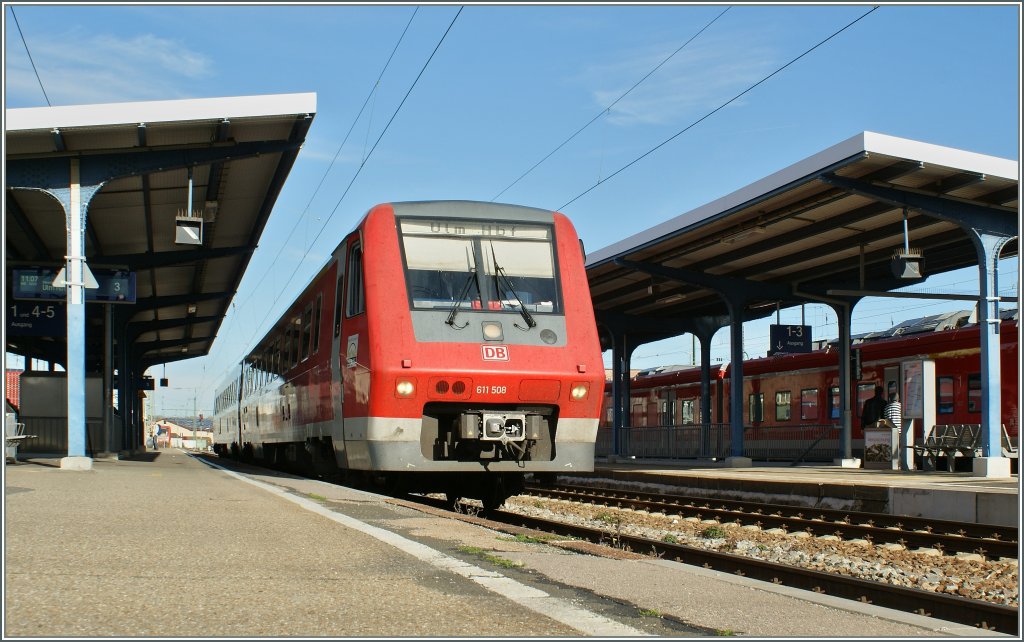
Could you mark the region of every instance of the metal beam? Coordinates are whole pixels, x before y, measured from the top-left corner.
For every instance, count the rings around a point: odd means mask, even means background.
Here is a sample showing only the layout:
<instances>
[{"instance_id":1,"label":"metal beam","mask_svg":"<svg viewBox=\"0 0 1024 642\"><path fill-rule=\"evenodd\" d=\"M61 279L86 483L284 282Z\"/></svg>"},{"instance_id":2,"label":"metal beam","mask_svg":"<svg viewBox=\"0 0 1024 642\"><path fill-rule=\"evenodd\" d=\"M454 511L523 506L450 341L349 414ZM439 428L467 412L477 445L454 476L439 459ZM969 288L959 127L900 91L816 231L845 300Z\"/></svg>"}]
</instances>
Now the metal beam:
<instances>
[{"instance_id":1,"label":"metal beam","mask_svg":"<svg viewBox=\"0 0 1024 642\"><path fill-rule=\"evenodd\" d=\"M134 305L134 311L147 310L212 300L216 300L228 298L234 294L231 292L215 292L211 293L192 294L149 297L138 299Z\"/></svg>"},{"instance_id":2,"label":"metal beam","mask_svg":"<svg viewBox=\"0 0 1024 642\"><path fill-rule=\"evenodd\" d=\"M936 293L894 292L882 292L862 290L830 289L825 292L830 296L882 297L895 298L918 299L957 300L976 302L979 300L977 295L944 294ZM1009 297L1001 296L996 298L1001 301L1012 302L1018 302L1018 297Z\"/></svg>"},{"instance_id":3,"label":"metal beam","mask_svg":"<svg viewBox=\"0 0 1024 642\"><path fill-rule=\"evenodd\" d=\"M796 299L791 288L770 283L710 274L706 272L687 269L671 268L660 265L619 259L614 259L616 264L633 270L711 289L723 294L727 293L742 294L747 301L756 300L783 300Z\"/></svg>"},{"instance_id":4,"label":"metal beam","mask_svg":"<svg viewBox=\"0 0 1024 642\"><path fill-rule=\"evenodd\" d=\"M253 246L237 246L232 247L156 252L149 252L134 254L95 256L90 258L90 262L96 265L104 264L121 265L126 266L130 269L141 270L185 265L199 261L234 256L255 251Z\"/></svg>"},{"instance_id":5,"label":"metal beam","mask_svg":"<svg viewBox=\"0 0 1024 642\"><path fill-rule=\"evenodd\" d=\"M222 317L218 316L204 316L202 317L185 317L154 321L129 323L125 331L125 335L129 342L134 342L137 337L147 332L170 329L183 326L190 324L198 324L218 321Z\"/></svg>"},{"instance_id":6,"label":"metal beam","mask_svg":"<svg viewBox=\"0 0 1024 642\"><path fill-rule=\"evenodd\" d=\"M46 245L17 202L9 189L6 196L7 211L12 217L14 221L22 231L26 234L36 253L35 258L39 260L53 260L52 255Z\"/></svg>"},{"instance_id":7,"label":"metal beam","mask_svg":"<svg viewBox=\"0 0 1024 642\"><path fill-rule=\"evenodd\" d=\"M207 147L197 149L193 147L148 149L128 149L115 154L104 151L93 153L79 152L43 157L7 158L7 175L8 187L44 189L66 187L61 180L46 180L67 164L69 156L82 159L82 184L99 184L113 179L205 165L218 161L227 161L264 154L294 152L294 156L301 144L301 139L284 141L253 141L237 143L212 143Z\"/></svg>"},{"instance_id":8,"label":"metal beam","mask_svg":"<svg viewBox=\"0 0 1024 642\"><path fill-rule=\"evenodd\" d=\"M1018 226L1017 213L1003 208L990 207L939 196L930 195L893 187L886 187L827 173L820 178L824 181L842 187L854 193L899 207L913 208L934 217L954 223L966 229L973 229L1008 237L1018 236Z\"/></svg>"}]
</instances>

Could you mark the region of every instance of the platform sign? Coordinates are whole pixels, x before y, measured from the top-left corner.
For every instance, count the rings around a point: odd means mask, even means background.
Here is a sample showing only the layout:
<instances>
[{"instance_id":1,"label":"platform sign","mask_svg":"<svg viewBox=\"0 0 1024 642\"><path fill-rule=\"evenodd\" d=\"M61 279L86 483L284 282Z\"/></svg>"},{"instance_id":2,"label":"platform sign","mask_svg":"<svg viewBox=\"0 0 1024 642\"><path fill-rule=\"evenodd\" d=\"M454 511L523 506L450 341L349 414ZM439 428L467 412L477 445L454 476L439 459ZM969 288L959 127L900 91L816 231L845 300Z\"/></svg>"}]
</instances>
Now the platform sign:
<instances>
[{"instance_id":1,"label":"platform sign","mask_svg":"<svg viewBox=\"0 0 1024 642\"><path fill-rule=\"evenodd\" d=\"M811 352L812 335L811 326L801 325L783 325L771 324L770 329L770 342L768 352L769 356L779 353L807 353Z\"/></svg>"},{"instance_id":2,"label":"platform sign","mask_svg":"<svg viewBox=\"0 0 1024 642\"><path fill-rule=\"evenodd\" d=\"M8 336L38 336L49 337L66 336L67 329L66 306L60 302L32 301L28 302L20 301L8 301L6 307L6 330Z\"/></svg>"},{"instance_id":3,"label":"platform sign","mask_svg":"<svg viewBox=\"0 0 1024 642\"><path fill-rule=\"evenodd\" d=\"M12 299L26 301L41 300L64 300L66 296L66 289L63 285L57 286L53 285L54 281L64 271L53 268L14 268L12 278ZM85 302L116 303L136 303L136 273L126 270L94 269L92 273L99 287L84 289Z\"/></svg>"}]
</instances>

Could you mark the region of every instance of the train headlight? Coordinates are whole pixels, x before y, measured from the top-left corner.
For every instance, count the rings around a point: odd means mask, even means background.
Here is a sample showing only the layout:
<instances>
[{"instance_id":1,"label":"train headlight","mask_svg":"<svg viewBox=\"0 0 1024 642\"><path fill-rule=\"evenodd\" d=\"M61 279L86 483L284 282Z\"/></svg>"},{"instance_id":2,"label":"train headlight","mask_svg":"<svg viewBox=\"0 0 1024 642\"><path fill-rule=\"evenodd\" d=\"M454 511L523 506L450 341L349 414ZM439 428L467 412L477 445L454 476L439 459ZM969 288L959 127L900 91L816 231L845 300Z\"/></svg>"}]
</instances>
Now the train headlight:
<instances>
[{"instance_id":1,"label":"train headlight","mask_svg":"<svg viewBox=\"0 0 1024 642\"><path fill-rule=\"evenodd\" d=\"M570 391L571 399L575 401L581 401L587 398L589 390L588 385L584 383L574 383Z\"/></svg>"},{"instance_id":2,"label":"train headlight","mask_svg":"<svg viewBox=\"0 0 1024 642\"><path fill-rule=\"evenodd\" d=\"M495 341L503 340L503 332L501 324L499 322L487 321L482 323L482 329L484 340Z\"/></svg>"},{"instance_id":3,"label":"train headlight","mask_svg":"<svg viewBox=\"0 0 1024 642\"><path fill-rule=\"evenodd\" d=\"M402 398L411 397L415 392L415 386L413 381L408 379L398 379L396 383L396 396Z\"/></svg>"}]
</instances>

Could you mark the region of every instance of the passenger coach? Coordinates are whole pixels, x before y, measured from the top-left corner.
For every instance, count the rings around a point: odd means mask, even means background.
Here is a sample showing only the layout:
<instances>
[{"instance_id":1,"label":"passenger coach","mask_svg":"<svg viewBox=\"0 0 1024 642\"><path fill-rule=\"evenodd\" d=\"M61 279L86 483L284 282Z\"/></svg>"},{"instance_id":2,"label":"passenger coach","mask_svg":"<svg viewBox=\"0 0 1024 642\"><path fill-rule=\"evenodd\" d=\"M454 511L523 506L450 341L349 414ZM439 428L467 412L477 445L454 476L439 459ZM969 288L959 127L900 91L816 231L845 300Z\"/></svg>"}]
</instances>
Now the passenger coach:
<instances>
[{"instance_id":1,"label":"passenger coach","mask_svg":"<svg viewBox=\"0 0 1024 642\"><path fill-rule=\"evenodd\" d=\"M387 203L372 208L267 334L226 378L216 395L215 451L323 472L335 471L378 478L399 489L479 498L491 509L520 490L525 472L591 471L605 375L580 242L570 220L556 212L509 205L460 201Z\"/></svg>"}]
</instances>

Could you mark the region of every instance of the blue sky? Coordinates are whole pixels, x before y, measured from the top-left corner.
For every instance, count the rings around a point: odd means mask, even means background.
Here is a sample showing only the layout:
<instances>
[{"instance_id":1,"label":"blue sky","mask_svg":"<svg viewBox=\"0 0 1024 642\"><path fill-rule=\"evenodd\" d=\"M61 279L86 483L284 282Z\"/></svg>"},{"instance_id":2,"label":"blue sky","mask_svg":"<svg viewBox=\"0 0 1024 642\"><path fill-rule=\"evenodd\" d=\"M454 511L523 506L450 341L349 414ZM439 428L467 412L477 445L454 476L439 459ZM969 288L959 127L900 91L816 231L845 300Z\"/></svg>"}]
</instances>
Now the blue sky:
<instances>
[{"instance_id":1,"label":"blue sky","mask_svg":"<svg viewBox=\"0 0 1024 642\"><path fill-rule=\"evenodd\" d=\"M610 180L610 175L869 11L873 5L783 5L507 6L485 5L377 5L36 5L4 3L5 107L46 106L41 83L52 105L305 92L317 93L318 113L210 356L166 366L172 389L156 392L155 411L191 413L194 386L199 410L208 412L219 376L271 325L290 299L321 266L338 241L373 204L394 200L449 199L497 200L563 210L573 220L588 249L596 250L745 186L865 130L1020 160L1020 5L883 5L826 43ZM922 300L900 301L868 298L854 310L854 333L880 329L907 318L967 307L963 304ZM633 367L690 362L691 338L687 336L638 348ZM974 293L977 285L976 269L929 278L931 291ZM342 194L449 26L450 31L344 198ZM744 348L751 357L766 354L769 321L748 324ZM829 309L806 307L816 338L836 337L836 320ZM1002 262L1002 293L1015 296L1020 277L1016 259ZM355 119L407 24L409 29L361 118ZM515 180L597 115L595 122L520 181ZM713 358L728 360L729 335L725 329L713 340ZM694 39L626 97L610 104L690 39ZM12 16L13 7L39 76L37 80ZM782 311L781 323L799 323L800 309Z\"/></svg>"}]
</instances>

